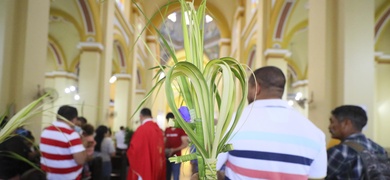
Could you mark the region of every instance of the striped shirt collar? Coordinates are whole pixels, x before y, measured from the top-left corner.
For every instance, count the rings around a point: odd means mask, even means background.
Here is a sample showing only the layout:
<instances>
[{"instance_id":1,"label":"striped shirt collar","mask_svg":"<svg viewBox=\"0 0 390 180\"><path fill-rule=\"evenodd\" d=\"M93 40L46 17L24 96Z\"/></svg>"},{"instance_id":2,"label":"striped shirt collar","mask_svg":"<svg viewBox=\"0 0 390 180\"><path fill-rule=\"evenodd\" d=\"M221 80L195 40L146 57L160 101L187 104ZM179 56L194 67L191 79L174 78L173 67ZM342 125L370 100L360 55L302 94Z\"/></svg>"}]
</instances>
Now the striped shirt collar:
<instances>
[{"instance_id":1,"label":"striped shirt collar","mask_svg":"<svg viewBox=\"0 0 390 180\"><path fill-rule=\"evenodd\" d=\"M61 127L69 129L73 129L70 125L64 122L56 120L57 121L55 121L51 124L58 127Z\"/></svg>"}]
</instances>

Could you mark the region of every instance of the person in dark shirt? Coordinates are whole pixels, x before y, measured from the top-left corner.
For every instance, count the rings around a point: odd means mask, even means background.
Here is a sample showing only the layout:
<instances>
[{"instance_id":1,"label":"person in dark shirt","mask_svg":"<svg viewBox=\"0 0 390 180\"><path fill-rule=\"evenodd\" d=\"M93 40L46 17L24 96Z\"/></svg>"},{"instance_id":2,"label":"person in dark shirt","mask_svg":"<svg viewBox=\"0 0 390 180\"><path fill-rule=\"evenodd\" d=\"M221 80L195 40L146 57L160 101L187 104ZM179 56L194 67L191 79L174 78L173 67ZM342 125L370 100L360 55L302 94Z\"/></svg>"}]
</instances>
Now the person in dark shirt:
<instances>
[{"instance_id":1,"label":"person in dark shirt","mask_svg":"<svg viewBox=\"0 0 390 180\"><path fill-rule=\"evenodd\" d=\"M363 162L359 157L357 152L347 145L345 142L353 142L358 144L368 150L377 154L382 154L387 155L385 149L365 136L362 132L362 128L367 124L367 117L366 113L362 108L358 106L349 105L346 105L335 108L331 113L329 130L333 138L338 139L342 142L341 143L327 150L328 157L327 180L340 179L360 179L364 176L363 169Z\"/></svg>"},{"instance_id":2,"label":"person in dark shirt","mask_svg":"<svg viewBox=\"0 0 390 180\"><path fill-rule=\"evenodd\" d=\"M21 176L23 173L32 168L33 168L30 164L24 161L20 160L19 160L15 157L15 153L16 154L28 160L29 156L30 148L25 142L25 138L17 134L13 134L11 137L0 144L0 179L10 179Z\"/></svg>"}]
</instances>

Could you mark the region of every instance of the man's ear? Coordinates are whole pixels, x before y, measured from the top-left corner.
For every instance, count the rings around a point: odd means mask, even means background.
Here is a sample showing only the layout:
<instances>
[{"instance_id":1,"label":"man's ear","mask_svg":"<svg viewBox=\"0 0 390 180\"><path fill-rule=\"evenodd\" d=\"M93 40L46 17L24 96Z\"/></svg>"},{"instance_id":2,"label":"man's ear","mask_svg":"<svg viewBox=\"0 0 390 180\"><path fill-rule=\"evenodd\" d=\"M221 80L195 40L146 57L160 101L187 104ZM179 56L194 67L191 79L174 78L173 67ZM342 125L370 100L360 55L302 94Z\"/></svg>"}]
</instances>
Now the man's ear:
<instances>
[{"instance_id":1,"label":"man's ear","mask_svg":"<svg viewBox=\"0 0 390 180\"><path fill-rule=\"evenodd\" d=\"M261 91L261 87L259 83L257 83L256 86L256 96L259 96Z\"/></svg>"},{"instance_id":2,"label":"man's ear","mask_svg":"<svg viewBox=\"0 0 390 180\"><path fill-rule=\"evenodd\" d=\"M351 120L347 118L345 118L342 123L342 127L345 128L354 128L353 124Z\"/></svg>"},{"instance_id":3,"label":"man's ear","mask_svg":"<svg viewBox=\"0 0 390 180\"><path fill-rule=\"evenodd\" d=\"M72 119L71 122L76 125L78 120L77 117L76 117Z\"/></svg>"}]
</instances>

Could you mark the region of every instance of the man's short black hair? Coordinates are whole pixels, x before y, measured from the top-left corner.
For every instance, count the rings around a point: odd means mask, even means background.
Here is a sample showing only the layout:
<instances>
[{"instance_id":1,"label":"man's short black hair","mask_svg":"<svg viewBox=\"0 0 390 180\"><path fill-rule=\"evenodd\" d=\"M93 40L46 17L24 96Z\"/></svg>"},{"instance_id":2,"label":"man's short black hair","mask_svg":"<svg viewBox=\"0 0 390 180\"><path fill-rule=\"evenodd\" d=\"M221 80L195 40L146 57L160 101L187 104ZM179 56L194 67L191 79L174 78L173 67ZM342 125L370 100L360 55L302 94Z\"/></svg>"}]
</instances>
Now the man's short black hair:
<instances>
[{"instance_id":1,"label":"man's short black hair","mask_svg":"<svg viewBox=\"0 0 390 180\"><path fill-rule=\"evenodd\" d=\"M152 114L150 109L148 108L143 108L140 113L142 116L151 117L152 117Z\"/></svg>"},{"instance_id":2,"label":"man's short black hair","mask_svg":"<svg viewBox=\"0 0 390 180\"><path fill-rule=\"evenodd\" d=\"M357 130L361 131L363 127L367 124L367 119L368 121L367 115L364 109L358 106L352 105L344 105L336 108L331 112L334 117L340 122L344 121L346 119L350 119L352 123Z\"/></svg>"},{"instance_id":3,"label":"man's short black hair","mask_svg":"<svg viewBox=\"0 0 390 180\"><path fill-rule=\"evenodd\" d=\"M172 112L168 112L170 113L167 113L166 118L166 120L173 119L175 118L173 113Z\"/></svg>"},{"instance_id":4,"label":"man's short black hair","mask_svg":"<svg viewBox=\"0 0 390 180\"><path fill-rule=\"evenodd\" d=\"M286 79L283 72L278 68L273 66L265 66L254 71L254 74L256 78L256 81L260 84L261 88L266 89L275 89L282 90L282 94L283 93L286 81ZM252 85L255 85L255 80L252 74L249 79L249 83Z\"/></svg>"},{"instance_id":5,"label":"man's short black hair","mask_svg":"<svg viewBox=\"0 0 390 180\"><path fill-rule=\"evenodd\" d=\"M93 126L90 124L85 124L81 127L83 131L83 135L93 135L95 130Z\"/></svg>"},{"instance_id":6,"label":"man's short black hair","mask_svg":"<svg viewBox=\"0 0 390 180\"><path fill-rule=\"evenodd\" d=\"M85 124L87 124L87 119L84 117L83 116L79 116L77 119L84 125Z\"/></svg>"},{"instance_id":7,"label":"man's short black hair","mask_svg":"<svg viewBox=\"0 0 390 180\"><path fill-rule=\"evenodd\" d=\"M124 130L124 126L120 126L120 130Z\"/></svg>"},{"instance_id":8,"label":"man's short black hair","mask_svg":"<svg viewBox=\"0 0 390 180\"><path fill-rule=\"evenodd\" d=\"M58 111L57 114L67 119L67 120L71 120L77 117L78 115L77 109L74 107L67 105L63 105L65 106L61 106Z\"/></svg>"}]
</instances>

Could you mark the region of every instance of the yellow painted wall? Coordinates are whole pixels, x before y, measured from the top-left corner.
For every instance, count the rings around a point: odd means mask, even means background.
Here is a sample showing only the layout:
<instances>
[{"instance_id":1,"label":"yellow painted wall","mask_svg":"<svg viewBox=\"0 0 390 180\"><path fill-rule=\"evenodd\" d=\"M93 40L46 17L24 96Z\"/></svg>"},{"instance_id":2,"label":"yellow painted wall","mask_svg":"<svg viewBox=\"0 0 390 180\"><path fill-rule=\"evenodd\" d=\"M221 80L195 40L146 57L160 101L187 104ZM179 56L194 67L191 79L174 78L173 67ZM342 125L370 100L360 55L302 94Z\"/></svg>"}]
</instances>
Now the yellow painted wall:
<instances>
[{"instance_id":1,"label":"yellow painted wall","mask_svg":"<svg viewBox=\"0 0 390 180\"><path fill-rule=\"evenodd\" d=\"M377 136L377 142L383 146L386 147L390 147L390 142L388 138L390 135L390 83L389 79L390 75L390 65L389 63L385 64L384 63L382 64L378 64L376 67L377 73L376 71L377 79L377 104L376 108L377 118L377 131L378 129Z\"/></svg>"}]
</instances>

